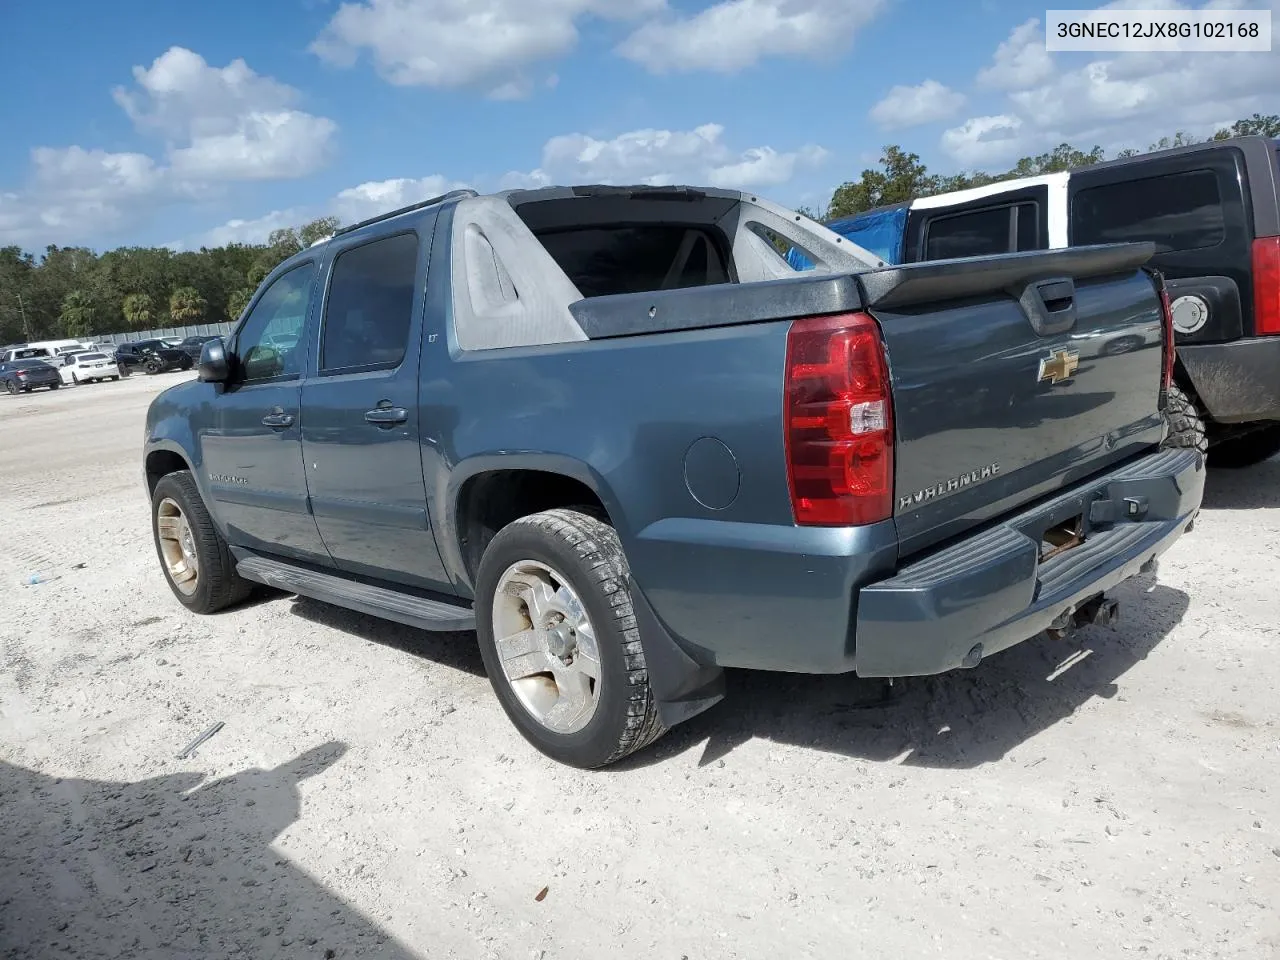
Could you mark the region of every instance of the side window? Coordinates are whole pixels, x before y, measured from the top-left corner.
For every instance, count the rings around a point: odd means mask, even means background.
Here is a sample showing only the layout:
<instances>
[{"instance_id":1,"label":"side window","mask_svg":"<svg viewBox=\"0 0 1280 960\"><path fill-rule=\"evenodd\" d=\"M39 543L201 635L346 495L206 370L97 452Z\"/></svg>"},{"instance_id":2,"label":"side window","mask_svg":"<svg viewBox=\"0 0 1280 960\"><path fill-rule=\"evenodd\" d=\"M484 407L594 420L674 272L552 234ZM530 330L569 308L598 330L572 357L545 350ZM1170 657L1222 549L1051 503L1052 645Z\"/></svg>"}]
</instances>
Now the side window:
<instances>
[{"instance_id":1,"label":"side window","mask_svg":"<svg viewBox=\"0 0 1280 960\"><path fill-rule=\"evenodd\" d=\"M413 298L417 275L418 239L416 233L406 233L371 242L340 253L334 263L325 310L319 367L322 371L395 367L403 360L411 327Z\"/></svg>"},{"instance_id":2,"label":"side window","mask_svg":"<svg viewBox=\"0 0 1280 960\"><path fill-rule=\"evenodd\" d=\"M1021 252L1041 249L1039 222L1039 207L1033 203L1021 203L1015 206L1016 226L1016 251Z\"/></svg>"},{"instance_id":3,"label":"side window","mask_svg":"<svg viewBox=\"0 0 1280 960\"><path fill-rule=\"evenodd\" d=\"M1226 235L1223 207L1216 174L1209 170L1196 170L1107 184L1081 190L1074 199L1071 212L1073 244L1083 245L1140 241L1155 241L1158 251L1202 249L1219 245Z\"/></svg>"},{"instance_id":4,"label":"side window","mask_svg":"<svg viewBox=\"0 0 1280 960\"><path fill-rule=\"evenodd\" d=\"M239 329L236 346L242 381L255 381L290 375L299 375L302 371L300 345L315 269L314 262L307 262L276 278L257 301Z\"/></svg>"},{"instance_id":5,"label":"side window","mask_svg":"<svg viewBox=\"0 0 1280 960\"><path fill-rule=\"evenodd\" d=\"M935 218L927 224L925 242L925 260L931 260L990 255L1008 253L1010 248L1011 207L1007 205Z\"/></svg>"}]
</instances>

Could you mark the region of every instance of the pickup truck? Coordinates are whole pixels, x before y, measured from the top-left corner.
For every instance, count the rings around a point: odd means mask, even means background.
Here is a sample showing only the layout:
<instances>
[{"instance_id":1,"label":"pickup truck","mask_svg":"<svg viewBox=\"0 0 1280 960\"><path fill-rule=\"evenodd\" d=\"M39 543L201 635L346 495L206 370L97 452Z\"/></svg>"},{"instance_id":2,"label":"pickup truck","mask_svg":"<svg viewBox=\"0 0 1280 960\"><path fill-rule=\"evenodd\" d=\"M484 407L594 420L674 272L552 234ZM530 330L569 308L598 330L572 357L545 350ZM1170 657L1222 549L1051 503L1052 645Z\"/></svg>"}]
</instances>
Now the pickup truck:
<instances>
[{"instance_id":1,"label":"pickup truck","mask_svg":"<svg viewBox=\"0 0 1280 960\"><path fill-rule=\"evenodd\" d=\"M723 697L725 667L899 678L973 667L1017 642L1114 616L1111 588L1152 565L1197 518L1204 483L1203 453L1165 446L1164 404L1172 375L1171 317L1148 243L1102 246L890 267L817 223L751 194L712 189L584 186L477 195L460 191L350 227L285 261L266 278L230 337L205 344L195 378L159 394L147 413L143 459L157 555L172 592L191 611L210 614L245 598L257 583L434 631L474 631L495 694L514 725L537 749L566 764L595 768L621 759ZM790 246L801 247L815 267L799 274L785 260Z\"/></svg>"},{"instance_id":2,"label":"pickup truck","mask_svg":"<svg viewBox=\"0 0 1280 960\"><path fill-rule=\"evenodd\" d=\"M1112 161L1070 171L1005 181L971 189L925 197L829 222L827 227L894 264L1117 242L1150 241L1157 246L1150 264L1165 277L1174 321L1177 351L1171 422L1176 443L1208 450L1210 467L1247 468L1280 454L1280 141L1260 135L1200 143ZM792 250L789 262L802 269L804 256Z\"/></svg>"}]
</instances>

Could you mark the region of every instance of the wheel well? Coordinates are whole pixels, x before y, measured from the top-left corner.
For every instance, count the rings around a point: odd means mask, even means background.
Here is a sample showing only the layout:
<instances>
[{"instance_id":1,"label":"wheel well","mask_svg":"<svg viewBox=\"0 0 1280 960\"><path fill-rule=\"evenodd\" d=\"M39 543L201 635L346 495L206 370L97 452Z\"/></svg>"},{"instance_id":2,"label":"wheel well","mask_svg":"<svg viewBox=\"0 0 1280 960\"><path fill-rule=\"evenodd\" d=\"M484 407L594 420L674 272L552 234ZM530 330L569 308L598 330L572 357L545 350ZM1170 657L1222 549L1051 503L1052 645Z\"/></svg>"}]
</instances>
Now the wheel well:
<instances>
[{"instance_id":1,"label":"wheel well","mask_svg":"<svg viewBox=\"0 0 1280 960\"><path fill-rule=\"evenodd\" d=\"M168 450L159 450L148 454L145 463L145 471L149 494L154 492L156 487L162 477L169 474L189 469L188 465L181 455Z\"/></svg>"},{"instance_id":2,"label":"wheel well","mask_svg":"<svg viewBox=\"0 0 1280 960\"><path fill-rule=\"evenodd\" d=\"M498 532L513 521L546 510L563 507L579 508L606 522L611 521L600 499L592 489L580 481L560 474L533 470L503 470L481 474L468 480L460 491L458 502L457 529L461 554L468 575L474 581L484 549Z\"/></svg>"}]
</instances>

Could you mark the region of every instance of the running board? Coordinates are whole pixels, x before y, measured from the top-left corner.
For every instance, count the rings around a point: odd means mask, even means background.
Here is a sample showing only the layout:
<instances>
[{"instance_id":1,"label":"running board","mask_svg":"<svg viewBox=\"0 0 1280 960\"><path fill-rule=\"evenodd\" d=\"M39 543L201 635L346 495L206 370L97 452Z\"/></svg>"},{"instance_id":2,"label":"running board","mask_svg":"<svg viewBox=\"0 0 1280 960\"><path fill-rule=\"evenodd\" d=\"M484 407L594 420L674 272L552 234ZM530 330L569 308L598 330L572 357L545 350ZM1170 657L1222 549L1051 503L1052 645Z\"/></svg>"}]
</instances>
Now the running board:
<instances>
[{"instance_id":1,"label":"running board","mask_svg":"<svg viewBox=\"0 0 1280 960\"><path fill-rule=\"evenodd\" d=\"M475 629L474 613L470 608L415 596L390 589L360 583L338 576L304 569L284 562L244 553L237 561L236 572L246 579L282 590L429 631L442 632L470 631Z\"/></svg>"}]
</instances>

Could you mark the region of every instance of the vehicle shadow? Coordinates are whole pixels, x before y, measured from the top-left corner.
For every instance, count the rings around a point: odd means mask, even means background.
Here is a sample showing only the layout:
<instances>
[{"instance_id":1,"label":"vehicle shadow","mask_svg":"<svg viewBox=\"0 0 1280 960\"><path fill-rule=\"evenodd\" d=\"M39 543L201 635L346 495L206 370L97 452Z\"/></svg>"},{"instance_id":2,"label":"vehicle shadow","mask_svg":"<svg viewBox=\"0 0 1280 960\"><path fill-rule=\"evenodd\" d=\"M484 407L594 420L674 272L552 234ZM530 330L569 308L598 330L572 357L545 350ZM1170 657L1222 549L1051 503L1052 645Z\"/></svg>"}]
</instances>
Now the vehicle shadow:
<instances>
[{"instance_id":1,"label":"vehicle shadow","mask_svg":"<svg viewBox=\"0 0 1280 960\"><path fill-rule=\"evenodd\" d=\"M300 596L292 596L291 613L312 623L337 629L365 641L384 646L480 677L486 676L474 631L444 633L430 632Z\"/></svg>"},{"instance_id":2,"label":"vehicle shadow","mask_svg":"<svg viewBox=\"0 0 1280 960\"><path fill-rule=\"evenodd\" d=\"M331 741L273 769L250 769L210 783L197 773L175 773L133 782L56 778L0 761L0 939L7 959L24 960L59 955L99 957L373 957L409 960L413 953L270 846L302 813L298 782L323 772L345 754L346 745Z\"/></svg>"},{"instance_id":3,"label":"vehicle shadow","mask_svg":"<svg viewBox=\"0 0 1280 960\"><path fill-rule=\"evenodd\" d=\"M1212 469L1212 451L1210 457L1210 469L1207 477L1202 507L1207 509L1244 510L1273 508L1280 507L1280 459L1274 459L1249 467L1237 469Z\"/></svg>"},{"instance_id":4,"label":"vehicle shadow","mask_svg":"<svg viewBox=\"0 0 1280 960\"><path fill-rule=\"evenodd\" d=\"M1115 628L1089 627L1060 642L1040 636L991 657L974 670L955 671L940 676L899 680L890 688L882 681L843 676L812 676L729 670L727 696L722 703L673 731L654 748L618 765L622 768L655 763L704 742L700 765L711 763L752 739L762 738L873 761L932 767L969 768L997 761L1073 713L1095 696L1108 699L1118 694L1117 679L1149 654L1182 619L1190 603L1186 593L1161 585L1146 594L1149 578L1138 578L1113 593L1121 602L1121 620ZM1023 754L1034 762L1031 750Z\"/></svg>"}]
</instances>

